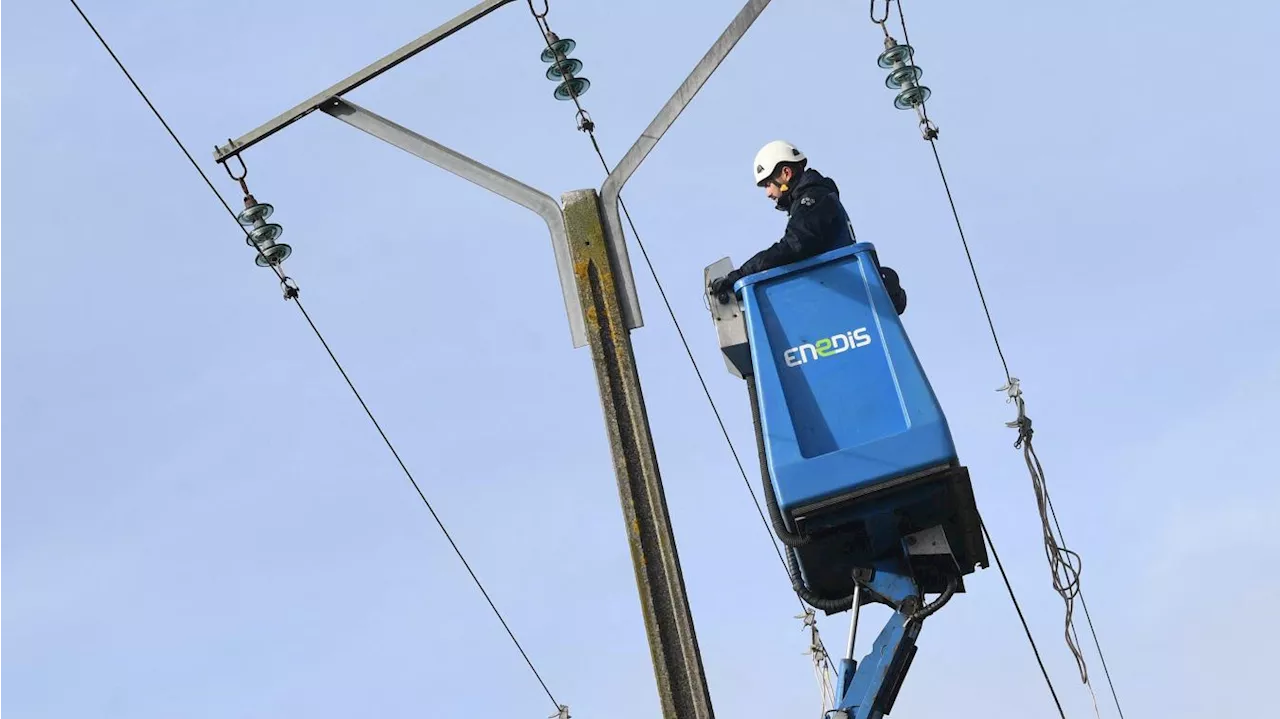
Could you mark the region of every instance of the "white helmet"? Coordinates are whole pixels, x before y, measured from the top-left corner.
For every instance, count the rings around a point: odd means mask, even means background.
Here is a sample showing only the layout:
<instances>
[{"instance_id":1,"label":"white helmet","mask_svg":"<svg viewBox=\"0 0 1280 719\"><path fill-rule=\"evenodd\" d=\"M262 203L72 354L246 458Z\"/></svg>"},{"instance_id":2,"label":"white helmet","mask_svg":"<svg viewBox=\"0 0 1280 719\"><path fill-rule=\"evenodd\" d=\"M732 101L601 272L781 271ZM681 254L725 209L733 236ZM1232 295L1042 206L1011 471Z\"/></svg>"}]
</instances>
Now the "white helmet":
<instances>
[{"instance_id":1,"label":"white helmet","mask_svg":"<svg viewBox=\"0 0 1280 719\"><path fill-rule=\"evenodd\" d=\"M786 162L799 162L806 159L806 155L789 142L776 140L766 144L757 152L754 162L754 175L755 183L759 185L772 176L779 163Z\"/></svg>"}]
</instances>

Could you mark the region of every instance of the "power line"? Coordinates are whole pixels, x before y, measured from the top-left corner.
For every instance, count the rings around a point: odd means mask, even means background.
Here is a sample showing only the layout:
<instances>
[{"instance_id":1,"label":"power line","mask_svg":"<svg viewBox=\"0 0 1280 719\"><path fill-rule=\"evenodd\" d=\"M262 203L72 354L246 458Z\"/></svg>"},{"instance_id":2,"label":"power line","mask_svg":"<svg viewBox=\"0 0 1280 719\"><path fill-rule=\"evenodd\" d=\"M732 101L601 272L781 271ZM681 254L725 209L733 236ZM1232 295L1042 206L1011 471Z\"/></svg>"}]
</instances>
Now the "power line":
<instances>
[{"instance_id":1,"label":"power line","mask_svg":"<svg viewBox=\"0 0 1280 719\"><path fill-rule=\"evenodd\" d=\"M1062 530L1052 506L1042 469L1033 449L1031 423L1025 414L1017 380L1012 375L1005 357L962 225L937 147L936 128L932 132L926 131L923 136L929 143L966 256L1001 364L1007 380L1010 397L1017 402L1019 410L1018 419L1009 425L1019 430L1019 437L1014 447L1022 446L1032 476L1044 529L1046 548L1053 574L1055 587L1063 597L1067 605L1066 618L1067 643L1077 661L1084 683L1093 691L1081 653L1073 638L1075 632L1072 616L1072 599L1079 596L1120 719L1124 716L1111 675L1079 581L1079 556L1066 548ZM897 0L897 6L904 42L910 47L909 35L901 0ZM1059 535L1055 541L1045 514L1046 505ZM921 106L922 126L931 127L923 100ZM1063 568L1070 577L1064 586L1059 582L1059 568ZM913 56L908 54L909 62L914 65ZM1012 599L1014 594L1006 579ZM1027 634L1034 647L1029 628ZM1070 561L1075 556L1075 565ZM872 18L874 22L874 0Z\"/></svg>"},{"instance_id":2,"label":"power line","mask_svg":"<svg viewBox=\"0 0 1280 719\"><path fill-rule=\"evenodd\" d=\"M548 697L561 713L563 708L557 701L489 595L403 460L355 386L353 382L305 308L295 292L285 296L294 302L357 399L368 417L444 535ZM236 214L192 156L161 114L150 100L106 41L75 0L70 0L71 3L166 130L220 202L235 220ZM275 263L271 265L283 282L287 279Z\"/></svg>"},{"instance_id":3,"label":"power line","mask_svg":"<svg viewBox=\"0 0 1280 719\"><path fill-rule=\"evenodd\" d=\"M991 547L993 557L1011 598L1037 661L1062 719L1065 719L1065 713L1034 640L1026 620L1006 572L1003 566L985 523L980 520L980 525L987 542Z\"/></svg>"},{"instance_id":4,"label":"power line","mask_svg":"<svg viewBox=\"0 0 1280 719\"><path fill-rule=\"evenodd\" d=\"M955 222L975 283L996 349L1007 379L1012 380L1010 369L997 335L992 317L976 269L969 246L962 227L950 188L938 153L936 140L929 138L930 144ZM904 31L904 41L908 43Z\"/></svg>"}]
</instances>

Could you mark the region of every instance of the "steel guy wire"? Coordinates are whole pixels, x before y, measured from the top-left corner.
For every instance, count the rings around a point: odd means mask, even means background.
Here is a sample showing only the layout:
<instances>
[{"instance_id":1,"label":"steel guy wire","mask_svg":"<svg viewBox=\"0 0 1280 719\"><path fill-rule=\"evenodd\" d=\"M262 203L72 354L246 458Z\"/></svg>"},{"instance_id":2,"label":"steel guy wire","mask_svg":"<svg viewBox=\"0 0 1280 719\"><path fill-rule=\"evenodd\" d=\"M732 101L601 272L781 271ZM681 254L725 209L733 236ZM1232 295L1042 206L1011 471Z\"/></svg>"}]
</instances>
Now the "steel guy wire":
<instances>
[{"instance_id":1,"label":"steel guy wire","mask_svg":"<svg viewBox=\"0 0 1280 719\"><path fill-rule=\"evenodd\" d=\"M388 448L491 608L546 694L558 711L562 712L563 705L559 704L480 581L426 496L334 353L295 293L285 298L293 300ZM236 214L189 152L113 50L75 0L69 0L73 6L187 158L219 201L235 220ZM276 265L272 265L283 283L289 280Z\"/></svg>"}]
</instances>

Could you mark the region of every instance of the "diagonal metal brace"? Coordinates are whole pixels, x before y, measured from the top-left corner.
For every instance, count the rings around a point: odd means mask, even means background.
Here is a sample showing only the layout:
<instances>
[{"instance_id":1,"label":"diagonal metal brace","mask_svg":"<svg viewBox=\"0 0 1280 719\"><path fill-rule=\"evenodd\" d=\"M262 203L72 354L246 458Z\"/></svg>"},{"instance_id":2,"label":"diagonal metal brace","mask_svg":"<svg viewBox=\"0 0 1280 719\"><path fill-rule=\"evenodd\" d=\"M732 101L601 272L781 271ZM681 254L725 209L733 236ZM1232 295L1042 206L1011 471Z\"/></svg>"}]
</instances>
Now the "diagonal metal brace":
<instances>
[{"instance_id":1,"label":"diagonal metal brace","mask_svg":"<svg viewBox=\"0 0 1280 719\"><path fill-rule=\"evenodd\" d=\"M323 112L350 125L533 211L543 218L551 234L553 249L574 348L580 348L587 344L585 324L573 270L564 218L559 204L550 196L470 158L344 99L332 98L318 107Z\"/></svg>"},{"instance_id":2,"label":"diagonal metal brace","mask_svg":"<svg viewBox=\"0 0 1280 719\"><path fill-rule=\"evenodd\" d=\"M770 0L749 0L635 142L602 184L599 194L603 211L606 240L614 267L621 269L617 276L624 319L628 328L636 328L644 325L625 242L625 237L618 207L621 189L685 108L749 28L769 4Z\"/></svg>"}]
</instances>

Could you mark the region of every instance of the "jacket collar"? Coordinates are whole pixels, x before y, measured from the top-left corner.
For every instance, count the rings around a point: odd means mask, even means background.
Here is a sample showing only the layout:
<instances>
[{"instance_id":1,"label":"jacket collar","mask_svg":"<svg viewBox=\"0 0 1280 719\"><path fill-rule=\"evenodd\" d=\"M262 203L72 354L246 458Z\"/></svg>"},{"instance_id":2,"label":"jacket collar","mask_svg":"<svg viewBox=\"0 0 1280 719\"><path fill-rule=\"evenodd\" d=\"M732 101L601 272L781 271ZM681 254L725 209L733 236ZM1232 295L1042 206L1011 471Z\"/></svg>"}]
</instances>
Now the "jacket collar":
<instances>
[{"instance_id":1,"label":"jacket collar","mask_svg":"<svg viewBox=\"0 0 1280 719\"><path fill-rule=\"evenodd\" d=\"M835 192L834 183L816 170L807 167L797 180L776 202L776 209L790 214L793 200L798 194L817 183L822 183L831 186Z\"/></svg>"}]
</instances>

